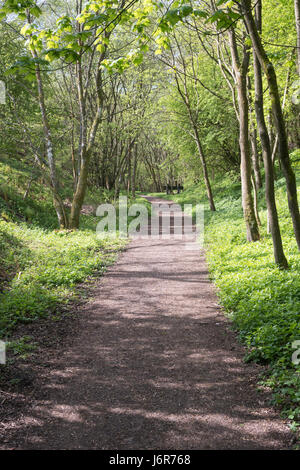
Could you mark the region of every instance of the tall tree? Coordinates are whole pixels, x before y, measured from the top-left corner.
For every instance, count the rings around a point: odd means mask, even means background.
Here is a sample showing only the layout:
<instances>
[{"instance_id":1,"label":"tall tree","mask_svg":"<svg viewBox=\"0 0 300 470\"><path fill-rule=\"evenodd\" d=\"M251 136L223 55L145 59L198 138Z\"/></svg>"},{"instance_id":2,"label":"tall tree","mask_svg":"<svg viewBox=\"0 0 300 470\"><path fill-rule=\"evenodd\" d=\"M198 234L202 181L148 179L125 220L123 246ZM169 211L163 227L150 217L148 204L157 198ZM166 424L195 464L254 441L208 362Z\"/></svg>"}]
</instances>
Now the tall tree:
<instances>
[{"instance_id":1,"label":"tall tree","mask_svg":"<svg viewBox=\"0 0 300 470\"><path fill-rule=\"evenodd\" d=\"M284 119L282 110L275 69L265 50L252 13L252 7L251 0L241 0L240 4L244 20L250 35L254 50L261 65L266 75L269 87L269 91L271 98L274 121L278 137L279 156L286 182L287 190L288 203L293 225L295 236L299 250L300 250L300 217L297 193L296 178L290 162L289 151Z\"/></svg>"},{"instance_id":2,"label":"tall tree","mask_svg":"<svg viewBox=\"0 0 300 470\"><path fill-rule=\"evenodd\" d=\"M243 59L240 61L236 40L235 30L232 27L229 32L230 46L233 66L235 75L238 97L239 118L240 134L239 139L241 155L241 172L242 194L242 200L245 223L246 223L247 241L257 241L260 237L254 207L252 195L250 146L249 141L249 106L247 96L247 73L249 65L249 51L244 42L243 51Z\"/></svg>"},{"instance_id":3,"label":"tall tree","mask_svg":"<svg viewBox=\"0 0 300 470\"><path fill-rule=\"evenodd\" d=\"M211 211L216 211L213 195L204 149L202 144L198 127L198 116L201 111L193 108L190 89L189 90L188 75L188 69L187 58L177 38L176 34L174 34L174 39L177 49L176 53L171 49L173 61L172 67L175 73L174 74L175 81L179 96L180 96L186 108L192 131L192 135L196 145L201 164L206 191ZM178 66L183 68L178 72ZM195 80L194 85L195 87Z\"/></svg>"},{"instance_id":4,"label":"tall tree","mask_svg":"<svg viewBox=\"0 0 300 470\"><path fill-rule=\"evenodd\" d=\"M297 70L299 77L300 75L300 1L298 0L294 0L295 21L296 25L297 41Z\"/></svg>"},{"instance_id":5,"label":"tall tree","mask_svg":"<svg viewBox=\"0 0 300 470\"><path fill-rule=\"evenodd\" d=\"M253 51L253 59L255 90L255 110L257 123L261 142L263 159L265 172L265 191L269 224L272 237L275 262L282 268L287 268L288 264L284 254L276 204L274 182L274 174L272 158L272 152L264 114L263 91L262 75L261 66L255 51ZM258 31L261 32L261 11L262 9L261 0L258 0L255 9L255 18Z\"/></svg>"}]
</instances>

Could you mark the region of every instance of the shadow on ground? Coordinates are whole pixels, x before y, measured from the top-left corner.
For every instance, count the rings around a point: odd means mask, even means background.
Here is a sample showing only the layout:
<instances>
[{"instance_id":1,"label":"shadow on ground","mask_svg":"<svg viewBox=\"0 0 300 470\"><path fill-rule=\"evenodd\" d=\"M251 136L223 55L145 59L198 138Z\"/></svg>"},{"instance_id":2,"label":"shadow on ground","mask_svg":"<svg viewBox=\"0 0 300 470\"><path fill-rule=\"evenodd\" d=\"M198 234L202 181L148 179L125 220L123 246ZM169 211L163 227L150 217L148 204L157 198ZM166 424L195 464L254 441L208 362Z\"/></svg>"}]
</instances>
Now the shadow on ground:
<instances>
[{"instance_id":1,"label":"shadow on ground","mask_svg":"<svg viewBox=\"0 0 300 470\"><path fill-rule=\"evenodd\" d=\"M115 265L111 267L96 287L89 303L82 308L77 331L70 346L60 345L44 362L43 357L37 359L33 381L24 393L31 394L31 406L22 407L18 416L6 419L3 448L43 449L287 449L292 437L286 425L269 405L269 391L257 391L258 374L262 371L258 366L243 363L244 350L236 340L218 305L213 287L209 281L204 256L185 250L182 241L143 240L133 242ZM28 373L32 373L32 364L27 363Z\"/></svg>"}]
</instances>

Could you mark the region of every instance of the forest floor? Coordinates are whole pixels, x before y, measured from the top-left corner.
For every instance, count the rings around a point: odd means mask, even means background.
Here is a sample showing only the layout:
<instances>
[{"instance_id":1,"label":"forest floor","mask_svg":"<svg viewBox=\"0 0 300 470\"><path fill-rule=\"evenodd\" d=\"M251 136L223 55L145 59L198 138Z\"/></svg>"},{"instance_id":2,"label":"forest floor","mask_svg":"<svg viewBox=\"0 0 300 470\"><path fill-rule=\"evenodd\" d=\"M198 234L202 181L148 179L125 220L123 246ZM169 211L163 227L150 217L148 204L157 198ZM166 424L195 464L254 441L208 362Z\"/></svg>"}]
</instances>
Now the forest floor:
<instances>
[{"instance_id":1,"label":"forest floor","mask_svg":"<svg viewBox=\"0 0 300 470\"><path fill-rule=\"evenodd\" d=\"M116 261L90 290L87 299L78 306L73 318L68 317L51 327L56 331L46 330L46 322L40 324L41 337L55 336L52 344L41 341L38 353L20 365L20 373L23 378L15 392L3 403L5 410L0 429L0 449L285 449L292 448L293 437L287 425L270 405L271 392L265 388L258 389L259 376L264 367L254 364L244 364L245 349L238 341L219 305L214 286L210 281L204 252L186 251L184 239L134 239ZM159 202L154 198L147 198L152 202ZM35 323L32 327L36 330L39 326Z\"/></svg>"}]
</instances>

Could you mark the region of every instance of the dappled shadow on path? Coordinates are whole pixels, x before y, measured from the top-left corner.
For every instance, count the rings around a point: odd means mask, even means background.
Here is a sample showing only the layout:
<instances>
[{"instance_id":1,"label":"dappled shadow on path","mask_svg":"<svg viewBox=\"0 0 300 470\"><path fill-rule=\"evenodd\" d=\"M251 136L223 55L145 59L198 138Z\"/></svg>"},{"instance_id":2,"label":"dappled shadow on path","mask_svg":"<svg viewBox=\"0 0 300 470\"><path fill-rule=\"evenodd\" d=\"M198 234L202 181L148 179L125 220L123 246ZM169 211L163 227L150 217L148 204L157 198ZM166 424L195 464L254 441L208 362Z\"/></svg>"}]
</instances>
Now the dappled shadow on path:
<instances>
[{"instance_id":1,"label":"dappled shadow on path","mask_svg":"<svg viewBox=\"0 0 300 470\"><path fill-rule=\"evenodd\" d=\"M256 392L258 367L242 363L243 352L220 309L212 286L209 282L204 256L184 250L183 242L158 240L136 240L107 273L96 288L92 300L82 311L79 330L72 345L55 352L44 365L41 357L40 377L36 379L32 407L26 410L17 422L7 422L10 439L9 446L27 449L250 449L287 449L290 436L288 429L268 404L269 396L266 391Z\"/></svg>"}]
</instances>

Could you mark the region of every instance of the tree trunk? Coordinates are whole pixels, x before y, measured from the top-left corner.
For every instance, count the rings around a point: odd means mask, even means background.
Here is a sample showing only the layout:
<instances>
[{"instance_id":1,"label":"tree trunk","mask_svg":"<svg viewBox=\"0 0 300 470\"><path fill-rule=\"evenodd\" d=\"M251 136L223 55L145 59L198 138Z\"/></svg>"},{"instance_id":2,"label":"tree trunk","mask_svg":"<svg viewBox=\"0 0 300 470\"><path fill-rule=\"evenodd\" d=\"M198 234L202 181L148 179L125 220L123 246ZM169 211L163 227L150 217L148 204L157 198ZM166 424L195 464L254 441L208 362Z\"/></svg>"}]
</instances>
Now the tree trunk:
<instances>
[{"instance_id":1,"label":"tree trunk","mask_svg":"<svg viewBox=\"0 0 300 470\"><path fill-rule=\"evenodd\" d=\"M257 241L260 237L257 223L255 213L251 189L251 162L250 155L249 132L249 117L247 93L247 83L246 83L249 60L249 52L244 50L244 55L243 62L241 63L238 56L238 52L236 42L235 33L232 28L229 32L231 54L232 56L232 62L235 74L238 97L239 117L239 128L240 130L239 141L241 156L241 173L242 195L242 203L244 216L246 227L246 232L247 240L251 242Z\"/></svg>"},{"instance_id":2,"label":"tree trunk","mask_svg":"<svg viewBox=\"0 0 300 470\"><path fill-rule=\"evenodd\" d=\"M261 221L259 215L258 199L256 183L254 178L251 174L251 181L253 189L254 201L254 208L255 216L257 224L260 228L261 224L262 226Z\"/></svg>"},{"instance_id":3,"label":"tree trunk","mask_svg":"<svg viewBox=\"0 0 300 470\"><path fill-rule=\"evenodd\" d=\"M262 152L265 171L265 194L267 206L268 222L272 238L274 256L276 264L280 267L286 269L288 265L283 249L279 223L276 205L274 183L274 173L271 153L271 148L269 136L265 120L263 102L263 90L261 66L254 50L253 55L254 76L255 88L255 110L257 123L262 147ZM258 31L261 31L261 1L258 1L256 8L256 22Z\"/></svg>"},{"instance_id":4,"label":"tree trunk","mask_svg":"<svg viewBox=\"0 0 300 470\"><path fill-rule=\"evenodd\" d=\"M262 189L262 181L260 171L259 158L257 146L257 132L253 124L250 134L252 160L252 164L254 176L256 191L258 191L261 187Z\"/></svg>"},{"instance_id":5,"label":"tree trunk","mask_svg":"<svg viewBox=\"0 0 300 470\"><path fill-rule=\"evenodd\" d=\"M39 105L41 113L43 126L44 140L50 175L49 181L51 190L53 195L53 203L57 216L60 229L61 228L68 228L68 219L63 202L60 196L54 154L52 139L45 101L43 82L39 64L36 62L35 70L38 92ZM31 48L32 57L37 60L38 56L36 49ZM32 23L32 19L29 10L27 12L27 20L30 25Z\"/></svg>"},{"instance_id":6,"label":"tree trunk","mask_svg":"<svg viewBox=\"0 0 300 470\"><path fill-rule=\"evenodd\" d=\"M85 154L84 159L81 159L81 163L80 172L77 183L76 190L73 197L71 210L70 221L70 226L72 229L76 229L79 227L80 215L85 196L87 184L88 171L89 165L89 156Z\"/></svg>"},{"instance_id":7,"label":"tree trunk","mask_svg":"<svg viewBox=\"0 0 300 470\"><path fill-rule=\"evenodd\" d=\"M255 125L251 116L253 110L253 106L251 94L251 81L249 75L247 80L248 86L249 96L248 101L249 99L250 118L250 137L251 149L252 165L254 176L255 184L255 188L256 192L255 197L257 196L257 192L262 186L262 181L260 171L259 158L257 144L257 131Z\"/></svg>"},{"instance_id":8,"label":"tree trunk","mask_svg":"<svg viewBox=\"0 0 300 470\"><path fill-rule=\"evenodd\" d=\"M159 168L158 171L158 178L159 192L163 192L163 185L162 183Z\"/></svg>"},{"instance_id":9,"label":"tree trunk","mask_svg":"<svg viewBox=\"0 0 300 470\"><path fill-rule=\"evenodd\" d=\"M298 201L297 196L296 178L291 166L285 126L281 105L275 70L267 55L263 46L252 14L251 5L251 0L241 0L241 4L243 9L244 20L248 29L253 46L258 59L266 75L268 82L272 105L273 116L278 138L278 142L279 156L283 172L286 180L288 203L290 213L292 219L295 237L297 242L298 248L300 251L300 218Z\"/></svg>"},{"instance_id":10,"label":"tree trunk","mask_svg":"<svg viewBox=\"0 0 300 470\"><path fill-rule=\"evenodd\" d=\"M299 77L300 75L300 0L294 0L295 20L296 24L297 40L297 70Z\"/></svg>"},{"instance_id":11,"label":"tree trunk","mask_svg":"<svg viewBox=\"0 0 300 470\"><path fill-rule=\"evenodd\" d=\"M80 130L79 149L78 168L79 168L76 187L73 198L70 219L70 227L78 230L81 210L84 200L87 187L88 176L91 154L94 144L102 113L104 96L103 94L102 71L101 66L106 54L107 47L106 45L104 51L100 54L97 65L97 69L95 82L96 94L96 107L93 118L92 124L88 132L87 120L88 120L86 105L86 99L87 95L86 86L83 81L81 58L76 65L77 79L77 89L80 117ZM109 38L111 32L105 32L106 38Z\"/></svg>"},{"instance_id":12,"label":"tree trunk","mask_svg":"<svg viewBox=\"0 0 300 470\"><path fill-rule=\"evenodd\" d=\"M91 153L93 148L97 132L101 117L102 109L102 85L101 70L99 67L97 82L97 108L95 112L94 119L89 134L89 138L87 138L86 120L86 116L81 117L82 134L80 138L81 148L79 162L80 160L80 170L78 176L77 184L72 203L70 219L70 227L73 229L79 229L79 223L81 210L84 200L87 187L87 181L89 169ZM80 102L83 98L81 87L82 87L82 81L79 75L79 82L78 87L79 89L78 96ZM80 107L82 113L86 113L85 105L82 103Z\"/></svg>"},{"instance_id":13,"label":"tree trunk","mask_svg":"<svg viewBox=\"0 0 300 470\"><path fill-rule=\"evenodd\" d=\"M53 203L58 219L59 227L63 229L68 228L68 219L62 199L59 193L59 187L55 162L54 155L54 151L52 142L52 138L48 118L45 101L42 77L39 65L37 63L35 71L37 83L39 104L41 112L43 127L44 137L46 152L50 174L51 188L53 196ZM37 59L38 57L36 51L32 49L32 54L33 58Z\"/></svg>"},{"instance_id":14,"label":"tree trunk","mask_svg":"<svg viewBox=\"0 0 300 470\"><path fill-rule=\"evenodd\" d=\"M135 200L136 194L136 176L137 164L138 148L136 144L134 150L134 155L132 171L131 178L132 176L131 183L131 188L132 196Z\"/></svg>"},{"instance_id":15,"label":"tree trunk","mask_svg":"<svg viewBox=\"0 0 300 470\"><path fill-rule=\"evenodd\" d=\"M77 176L76 161L75 157L74 138L74 124L72 125L71 142L71 152L72 166L73 182L74 188L76 191L77 181Z\"/></svg>"},{"instance_id":16,"label":"tree trunk","mask_svg":"<svg viewBox=\"0 0 300 470\"><path fill-rule=\"evenodd\" d=\"M131 162L132 156L132 150L130 149L128 153L128 159L127 166L128 170L127 181L127 195L129 196L130 194L132 178L132 160Z\"/></svg>"},{"instance_id":17,"label":"tree trunk","mask_svg":"<svg viewBox=\"0 0 300 470\"><path fill-rule=\"evenodd\" d=\"M203 150L197 126L197 122L194 118L190 103L189 94L186 82L186 77L184 74L184 80L183 84L184 88L184 91L181 89L179 81L177 76L175 75L176 82L178 91L187 110L191 126L192 126L194 137L198 151L202 167L205 185L211 212L216 210L213 197L211 186L207 169L206 159Z\"/></svg>"},{"instance_id":18,"label":"tree trunk","mask_svg":"<svg viewBox=\"0 0 300 470\"><path fill-rule=\"evenodd\" d=\"M205 156L203 150L199 136L198 130L196 126L194 126L194 132L196 143L200 158L203 172L204 180L206 188L207 195L209 202L211 212L212 211L216 211L210 182L207 168Z\"/></svg>"},{"instance_id":19,"label":"tree trunk","mask_svg":"<svg viewBox=\"0 0 300 470\"><path fill-rule=\"evenodd\" d=\"M24 194L23 196L23 200L26 200L29 194L31 187L32 184L35 178L35 176L32 176L29 181Z\"/></svg>"}]
</instances>

